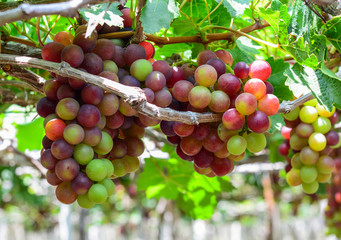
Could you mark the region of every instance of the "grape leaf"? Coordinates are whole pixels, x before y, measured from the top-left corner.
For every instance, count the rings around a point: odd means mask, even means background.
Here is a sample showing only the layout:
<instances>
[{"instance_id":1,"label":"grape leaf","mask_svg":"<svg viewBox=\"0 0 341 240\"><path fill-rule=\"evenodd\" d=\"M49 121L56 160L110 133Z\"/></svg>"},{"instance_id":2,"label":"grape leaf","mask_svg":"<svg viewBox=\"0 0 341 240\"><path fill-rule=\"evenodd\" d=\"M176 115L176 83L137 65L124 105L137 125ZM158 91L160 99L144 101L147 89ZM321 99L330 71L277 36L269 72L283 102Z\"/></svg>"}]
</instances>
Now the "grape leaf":
<instances>
[{"instance_id":1,"label":"grape leaf","mask_svg":"<svg viewBox=\"0 0 341 240\"><path fill-rule=\"evenodd\" d=\"M323 33L327 38L335 47L340 53L341 51L341 16L337 16L328 21L327 21L325 25L323 25L322 30Z\"/></svg>"},{"instance_id":2,"label":"grape leaf","mask_svg":"<svg viewBox=\"0 0 341 240\"><path fill-rule=\"evenodd\" d=\"M178 8L173 0L150 0L145 2L147 4L143 7L140 20L141 20L143 28L145 33L152 33L159 32L163 28L169 29L171 21L178 16Z\"/></svg>"},{"instance_id":3,"label":"grape leaf","mask_svg":"<svg viewBox=\"0 0 341 240\"><path fill-rule=\"evenodd\" d=\"M40 150L42 147L42 139L45 135L44 131L43 124L44 119L40 117L29 123L23 124L17 124L13 123L17 131L16 136L18 145L17 146L18 150L22 151L23 153L26 149L29 150Z\"/></svg>"},{"instance_id":4,"label":"grape leaf","mask_svg":"<svg viewBox=\"0 0 341 240\"><path fill-rule=\"evenodd\" d=\"M276 131L280 131L283 125L285 125L285 123L283 117L279 114L275 114L277 115L270 116L271 124L271 126L269 130L267 131L271 134L275 133Z\"/></svg>"},{"instance_id":5,"label":"grape leaf","mask_svg":"<svg viewBox=\"0 0 341 240\"><path fill-rule=\"evenodd\" d=\"M288 77L283 74L289 67L289 63L284 62L284 61L285 60L281 59L275 61L272 57L266 60L270 65L271 67L271 74L267 81L271 83L273 85L274 89L274 95L276 95L279 99L280 100L291 100L293 96L293 95L289 88L285 84L287 78Z\"/></svg>"},{"instance_id":6,"label":"grape leaf","mask_svg":"<svg viewBox=\"0 0 341 240\"><path fill-rule=\"evenodd\" d=\"M248 7L249 3L250 0L223 0L223 4L227 10L228 10L232 17L234 17L237 15L241 15L243 14L245 9ZM219 3L222 1L220 0L214 0Z\"/></svg>"},{"instance_id":7,"label":"grape leaf","mask_svg":"<svg viewBox=\"0 0 341 240\"><path fill-rule=\"evenodd\" d=\"M297 63L293 64L295 65L286 70L285 73L288 77L286 84L289 85L296 84L300 84L306 86L318 100L322 104L330 111L333 104L338 108L341 108L341 81L336 75L323 65L322 64L320 68L314 69L306 66L302 66Z\"/></svg>"},{"instance_id":8,"label":"grape leaf","mask_svg":"<svg viewBox=\"0 0 341 240\"><path fill-rule=\"evenodd\" d=\"M236 43L237 43L235 47L231 50L229 50L233 58L233 60L234 66L237 62L241 62L242 61L248 64L251 64L254 60L255 62L255 57L246 51L242 50L240 46L240 42L237 41Z\"/></svg>"}]
</instances>

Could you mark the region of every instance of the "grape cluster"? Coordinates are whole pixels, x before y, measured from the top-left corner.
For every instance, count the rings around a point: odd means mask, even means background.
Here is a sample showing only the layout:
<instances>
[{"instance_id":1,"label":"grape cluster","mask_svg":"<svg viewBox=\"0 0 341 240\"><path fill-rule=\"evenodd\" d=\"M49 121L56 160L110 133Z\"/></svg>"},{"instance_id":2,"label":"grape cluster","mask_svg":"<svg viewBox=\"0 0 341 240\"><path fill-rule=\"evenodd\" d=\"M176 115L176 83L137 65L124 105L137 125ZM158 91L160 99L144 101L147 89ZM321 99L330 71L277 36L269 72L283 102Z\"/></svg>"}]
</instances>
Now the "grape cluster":
<instances>
[{"instance_id":1,"label":"grape cluster","mask_svg":"<svg viewBox=\"0 0 341 240\"><path fill-rule=\"evenodd\" d=\"M338 133L331 128L336 124L339 117L339 113L335 111L335 107L330 113L323 106L318 103L316 98L305 103L302 107L298 107L289 113L283 115L285 120L286 126L282 128L282 136L286 139L279 147L280 154L287 157L291 147L293 155L287 158L289 164L287 168L287 174L286 178L289 185L294 186L302 185L303 191L309 194L315 193L319 187L319 183L325 183L330 179L335 166L335 161L330 155L333 149L338 147L341 143L340 138Z\"/></svg>"},{"instance_id":2,"label":"grape cluster","mask_svg":"<svg viewBox=\"0 0 341 240\"><path fill-rule=\"evenodd\" d=\"M326 223L327 229L327 235L335 235L339 238L341 238L341 148L339 148L334 150L333 154L335 155L335 170L333 171L331 184L327 187L328 204L325 210Z\"/></svg>"},{"instance_id":3,"label":"grape cluster","mask_svg":"<svg viewBox=\"0 0 341 240\"><path fill-rule=\"evenodd\" d=\"M266 147L266 140L264 133L269 129L270 123L269 116L276 114L279 107L279 99L273 93L272 83L266 82L271 73L271 67L266 61L256 60L250 66L243 62L235 63L234 74L227 73L227 65L231 66L233 62L232 56L225 50L212 51L206 50L199 53L197 60L198 67L190 70L194 73L183 80L184 73L188 66L176 70L174 77L174 67L172 77L165 82L168 87L172 87L173 103L170 107L174 107L178 110L189 110L199 112L209 112L222 113L222 121L219 125L209 124L188 125L183 123L162 121L160 127L170 142L177 145L177 154L184 160L193 161L195 170L201 174L209 176L223 176L231 172L234 167L234 161L239 161L243 159L246 149L254 153L259 152ZM178 100L175 105L173 99Z\"/></svg>"},{"instance_id":4,"label":"grape cluster","mask_svg":"<svg viewBox=\"0 0 341 240\"><path fill-rule=\"evenodd\" d=\"M39 100L37 104L37 113L44 118L45 137L43 139L43 150L41 156L41 163L48 171L46 176L49 183L57 187L55 192L58 200L66 204L70 204L77 200L78 204L84 208L90 208L94 205L103 202L114 192L115 186L112 179L116 178L135 171L140 167L138 157L144 152L144 144L141 139L144 135L144 127L155 124L155 120L142 115L138 115L133 108L113 93L105 92L100 88L77 79L68 78L52 74L54 78L46 81L44 88L45 97ZM67 32L61 32L57 34L53 42L46 44L42 50L42 59L57 62L65 61L74 68L131 86L140 85L140 80L145 80L146 76L152 71L152 64L146 59L146 52L141 45L133 44L126 48L122 53L112 41L105 39L97 39L97 31L93 32L89 38L85 38L86 28L81 26L76 31L75 37ZM127 70L118 67L121 61L130 66L131 76ZM154 100L154 104L160 104Z\"/></svg>"}]
</instances>

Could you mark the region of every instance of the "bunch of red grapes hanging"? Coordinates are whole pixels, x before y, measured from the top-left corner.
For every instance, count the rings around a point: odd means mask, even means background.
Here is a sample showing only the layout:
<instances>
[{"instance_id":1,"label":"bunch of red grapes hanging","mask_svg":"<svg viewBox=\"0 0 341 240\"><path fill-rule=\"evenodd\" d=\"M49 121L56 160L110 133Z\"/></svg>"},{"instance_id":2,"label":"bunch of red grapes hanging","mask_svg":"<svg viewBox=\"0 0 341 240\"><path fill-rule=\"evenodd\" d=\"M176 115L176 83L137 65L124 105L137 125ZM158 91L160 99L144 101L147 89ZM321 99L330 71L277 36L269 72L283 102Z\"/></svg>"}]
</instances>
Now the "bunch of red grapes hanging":
<instances>
[{"instance_id":1,"label":"bunch of red grapes hanging","mask_svg":"<svg viewBox=\"0 0 341 240\"><path fill-rule=\"evenodd\" d=\"M61 32L56 35L53 42L46 44L42 50L42 58L47 61L66 62L73 68L133 87L142 88L148 102L163 108L167 107L179 111L222 113L222 123L204 123L193 125L170 121L162 121L140 114L122 98L84 81L52 74L53 78L47 81L44 87L45 96L37 104L37 113L45 119L44 124L46 135L43 140L43 149L41 159L42 165L48 169L47 180L50 184L56 186L56 197L62 202L68 204L77 201L82 208L90 208L96 204L103 203L115 190L113 179L135 171L139 168L139 157L144 151L144 144L142 140L146 127L160 125L160 129L167 137L170 143L177 145L176 150L179 157L187 161L193 161L195 170L199 173L209 176L224 176L233 170L235 161L243 160L246 149L254 153L262 151L266 146L266 139L264 134L270 127L269 116L276 114L279 107L279 100L273 93L272 85L267 80L271 73L271 67L266 61L257 60L249 65L243 62L235 63L234 72L227 73L227 65L232 66L233 60L229 52L223 49L215 51L205 50L198 55L196 68L193 63L185 64L180 67L171 67L165 60L153 60L154 50L153 44L147 43L125 45L126 41L120 40L99 39L98 34L124 30L131 27L131 21L128 10L122 8L125 28L99 26L86 38L87 27L83 25L77 29L74 36L66 32Z\"/></svg>"}]
</instances>

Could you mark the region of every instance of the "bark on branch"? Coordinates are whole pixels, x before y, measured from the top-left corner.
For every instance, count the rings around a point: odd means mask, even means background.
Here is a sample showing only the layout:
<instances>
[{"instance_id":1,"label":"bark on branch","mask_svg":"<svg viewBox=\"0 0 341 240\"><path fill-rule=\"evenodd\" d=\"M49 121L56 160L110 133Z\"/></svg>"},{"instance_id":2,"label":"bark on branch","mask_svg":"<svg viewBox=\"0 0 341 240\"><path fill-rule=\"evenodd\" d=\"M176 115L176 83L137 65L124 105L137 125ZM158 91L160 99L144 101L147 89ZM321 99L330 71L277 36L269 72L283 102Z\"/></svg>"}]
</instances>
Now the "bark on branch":
<instances>
[{"instance_id":1,"label":"bark on branch","mask_svg":"<svg viewBox=\"0 0 341 240\"><path fill-rule=\"evenodd\" d=\"M0 13L0 26L8 23L20 20L24 20L45 15L53 15L58 14L67 17L76 17L78 14L77 10L80 8L85 6L89 4L94 4L108 2L108 0L71 0L71 1L55 3L43 4L33 5L25 3L21 4L16 8L5 11Z\"/></svg>"}]
</instances>

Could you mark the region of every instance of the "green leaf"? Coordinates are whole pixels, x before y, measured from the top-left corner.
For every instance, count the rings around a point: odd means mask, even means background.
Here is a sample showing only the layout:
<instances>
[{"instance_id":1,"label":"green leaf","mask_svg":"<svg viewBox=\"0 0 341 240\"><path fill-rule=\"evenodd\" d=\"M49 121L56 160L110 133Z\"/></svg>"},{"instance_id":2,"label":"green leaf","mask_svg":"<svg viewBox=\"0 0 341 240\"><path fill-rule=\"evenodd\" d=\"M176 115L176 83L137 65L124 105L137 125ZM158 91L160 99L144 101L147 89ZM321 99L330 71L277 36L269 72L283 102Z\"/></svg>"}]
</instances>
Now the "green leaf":
<instances>
[{"instance_id":1,"label":"green leaf","mask_svg":"<svg viewBox=\"0 0 341 240\"><path fill-rule=\"evenodd\" d=\"M163 28L169 29L171 21L178 16L178 8L173 0L150 0L146 1L146 5L143 7L140 20L141 20L143 28L144 28L144 32L148 33L152 33L159 32Z\"/></svg>"},{"instance_id":2,"label":"green leaf","mask_svg":"<svg viewBox=\"0 0 341 240\"><path fill-rule=\"evenodd\" d=\"M327 38L335 47L340 53L341 51L341 16L337 16L328 21L327 21L325 25L323 25L322 30L323 33Z\"/></svg>"},{"instance_id":3,"label":"green leaf","mask_svg":"<svg viewBox=\"0 0 341 240\"><path fill-rule=\"evenodd\" d=\"M40 117L29 123L25 124L17 124L13 123L17 131L16 136L18 144L17 149L23 152L27 149L28 150L40 150L42 147L42 139L45 135L44 131L43 124L44 119Z\"/></svg>"},{"instance_id":4,"label":"green leaf","mask_svg":"<svg viewBox=\"0 0 341 240\"><path fill-rule=\"evenodd\" d=\"M239 37L236 41L240 49L246 52L248 52L253 55L255 55L259 54L259 49L262 49L262 46L261 46L256 42L250 39L243 36L241 37Z\"/></svg>"},{"instance_id":5,"label":"green leaf","mask_svg":"<svg viewBox=\"0 0 341 240\"><path fill-rule=\"evenodd\" d=\"M237 15L241 15L243 14L245 9L247 8L249 4L249 0L223 0L223 4L227 10L228 10L232 17L234 17ZM222 1L220 0L214 0L219 3Z\"/></svg>"},{"instance_id":6,"label":"green leaf","mask_svg":"<svg viewBox=\"0 0 341 240\"><path fill-rule=\"evenodd\" d=\"M251 64L254 60L255 62L255 57L246 51L242 50L240 46L239 47L240 43L239 44L237 40L237 43L234 49L228 51L232 54L234 64L238 62L242 61L248 64Z\"/></svg>"},{"instance_id":7,"label":"green leaf","mask_svg":"<svg viewBox=\"0 0 341 240\"><path fill-rule=\"evenodd\" d=\"M192 21L184 17L180 17L182 18L176 18L171 25L173 27L174 31L175 34L180 36L185 35L190 35L195 33L194 27Z\"/></svg>"},{"instance_id":8,"label":"green leaf","mask_svg":"<svg viewBox=\"0 0 341 240\"><path fill-rule=\"evenodd\" d=\"M164 58L172 56L172 54L176 52L179 53L191 50L192 47L190 45L183 43L182 43L174 45L174 44L165 45L161 47L155 46L155 50L156 49L154 58L157 59L164 59ZM175 45L176 47L176 51L174 51Z\"/></svg>"},{"instance_id":9,"label":"green leaf","mask_svg":"<svg viewBox=\"0 0 341 240\"><path fill-rule=\"evenodd\" d=\"M275 114L277 115L270 116L271 124L271 126L269 130L267 131L271 134L275 133L276 131L280 131L283 125L284 127L285 123L283 117L279 114Z\"/></svg>"},{"instance_id":10,"label":"green leaf","mask_svg":"<svg viewBox=\"0 0 341 240\"><path fill-rule=\"evenodd\" d=\"M276 95L279 99L280 100L291 100L293 96L293 95L288 86L285 85L286 79L287 81L287 76L284 75L284 73L289 67L289 63L284 62L284 61L285 60L281 59L275 61L272 57L266 60L270 65L271 67L271 74L268 80L267 81L271 83L273 85L274 89L274 95Z\"/></svg>"},{"instance_id":11,"label":"green leaf","mask_svg":"<svg viewBox=\"0 0 341 240\"><path fill-rule=\"evenodd\" d=\"M330 111L331 111L333 103L337 108L341 108L341 82L339 78L332 72L323 65L317 69L313 69L309 67L299 65L297 62L293 67L287 69L285 73L288 77L286 84L290 85L295 84L300 84L306 86L318 100L322 104Z\"/></svg>"}]
</instances>

